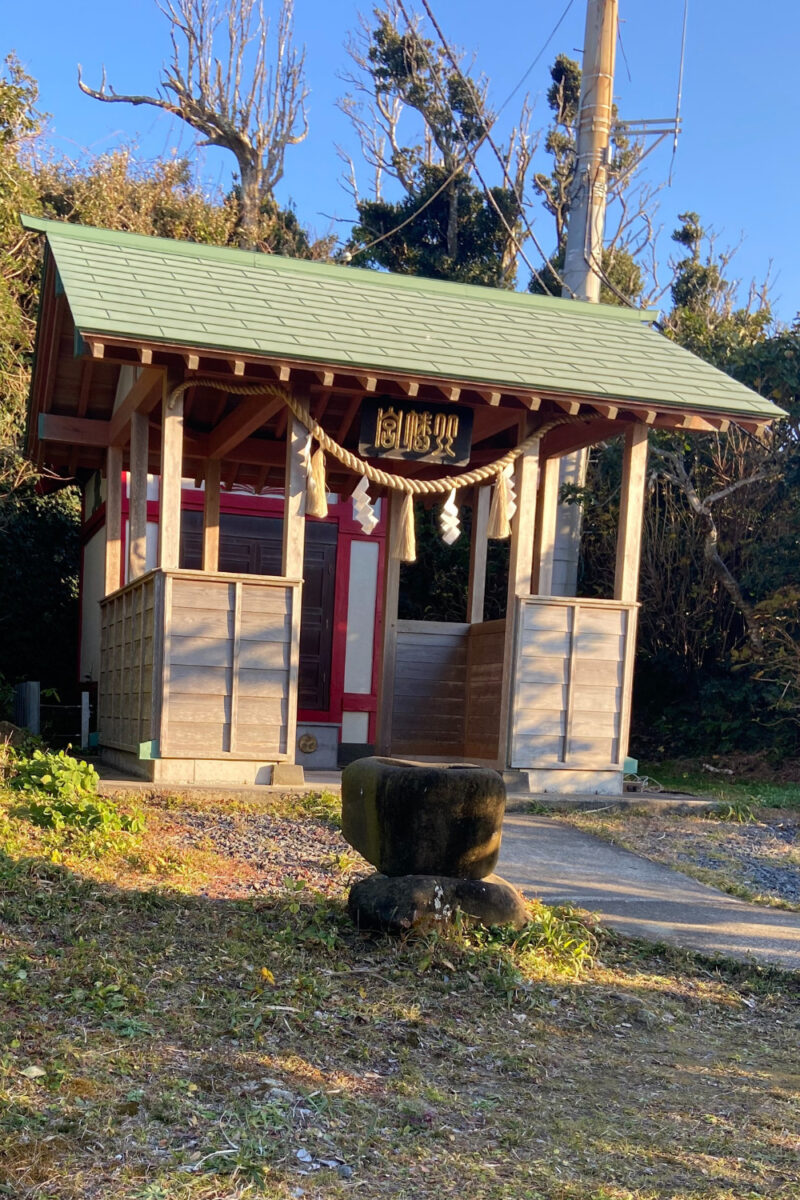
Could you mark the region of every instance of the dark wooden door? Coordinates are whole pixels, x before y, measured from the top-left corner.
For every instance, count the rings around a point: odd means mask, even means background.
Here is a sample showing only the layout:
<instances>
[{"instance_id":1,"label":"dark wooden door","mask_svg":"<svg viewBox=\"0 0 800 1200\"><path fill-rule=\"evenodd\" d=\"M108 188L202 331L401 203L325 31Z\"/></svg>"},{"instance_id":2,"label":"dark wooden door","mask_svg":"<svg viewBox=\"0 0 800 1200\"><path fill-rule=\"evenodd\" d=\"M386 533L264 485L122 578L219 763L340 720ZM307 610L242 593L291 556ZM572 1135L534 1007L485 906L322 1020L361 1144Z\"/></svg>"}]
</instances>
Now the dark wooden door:
<instances>
[{"instance_id":1,"label":"dark wooden door","mask_svg":"<svg viewBox=\"0 0 800 1200\"><path fill-rule=\"evenodd\" d=\"M334 523L308 521L305 530L304 575L301 621L298 706L302 709L326 711L330 708L330 694L336 554L338 526ZM220 571L242 574L280 575L283 521L279 518L242 516L222 513L220 519ZM184 511L181 518L181 546L180 567L200 570L202 558L202 512Z\"/></svg>"}]
</instances>

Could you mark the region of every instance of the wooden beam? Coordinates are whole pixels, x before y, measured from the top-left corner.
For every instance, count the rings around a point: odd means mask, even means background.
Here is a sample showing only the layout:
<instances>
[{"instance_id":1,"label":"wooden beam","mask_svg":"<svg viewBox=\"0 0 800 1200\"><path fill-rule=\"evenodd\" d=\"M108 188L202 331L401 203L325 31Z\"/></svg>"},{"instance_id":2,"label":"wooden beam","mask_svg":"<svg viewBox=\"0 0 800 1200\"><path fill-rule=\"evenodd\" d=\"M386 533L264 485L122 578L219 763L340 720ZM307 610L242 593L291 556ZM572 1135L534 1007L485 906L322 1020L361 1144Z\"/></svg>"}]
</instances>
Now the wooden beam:
<instances>
[{"instance_id":1,"label":"wooden beam","mask_svg":"<svg viewBox=\"0 0 800 1200\"><path fill-rule=\"evenodd\" d=\"M483 622L488 548L487 532L491 498L491 486L477 486L473 489L468 592L466 620L471 624Z\"/></svg>"},{"instance_id":2,"label":"wooden beam","mask_svg":"<svg viewBox=\"0 0 800 1200\"><path fill-rule=\"evenodd\" d=\"M284 487L284 510L282 552L282 573L285 578L303 581L306 487L306 470L302 455L308 436L306 429L292 413L287 430ZM289 657L289 681L287 703L287 729L286 752L290 763L295 761L296 728L298 700L302 584L293 592ZM307 404L309 395L305 393L296 393L298 399Z\"/></svg>"},{"instance_id":3,"label":"wooden beam","mask_svg":"<svg viewBox=\"0 0 800 1200\"><path fill-rule=\"evenodd\" d=\"M509 737L511 725L511 705L516 637L517 597L531 594L534 535L538 481L539 444L535 442L516 460L515 485L517 510L512 521L505 630L503 670L500 700L500 724L498 769L503 770L509 765Z\"/></svg>"},{"instance_id":4,"label":"wooden beam","mask_svg":"<svg viewBox=\"0 0 800 1200\"><path fill-rule=\"evenodd\" d=\"M179 568L180 548L181 486L183 458L183 394L174 399L170 408L166 382L163 386L162 409L159 529L158 565L163 570L173 570Z\"/></svg>"},{"instance_id":5,"label":"wooden beam","mask_svg":"<svg viewBox=\"0 0 800 1200\"><path fill-rule=\"evenodd\" d=\"M476 389L477 393L484 402L493 407L499 406L503 394L499 391L491 390L485 391Z\"/></svg>"},{"instance_id":6,"label":"wooden beam","mask_svg":"<svg viewBox=\"0 0 800 1200\"><path fill-rule=\"evenodd\" d=\"M81 376L77 412L78 417L85 417L90 397L93 366L91 359L84 359L81 365Z\"/></svg>"},{"instance_id":7,"label":"wooden beam","mask_svg":"<svg viewBox=\"0 0 800 1200\"><path fill-rule=\"evenodd\" d=\"M437 388L447 401L456 402L459 398L462 390L460 386L444 384L437 384Z\"/></svg>"},{"instance_id":8,"label":"wooden beam","mask_svg":"<svg viewBox=\"0 0 800 1200\"><path fill-rule=\"evenodd\" d=\"M306 471L302 459L302 454L309 436L305 428L292 414L287 432L285 478L285 501L282 549L282 575L291 579L301 579L303 574L304 532L306 489Z\"/></svg>"},{"instance_id":9,"label":"wooden beam","mask_svg":"<svg viewBox=\"0 0 800 1200\"><path fill-rule=\"evenodd\" d=\"M335 376L333 371L329 370L318 370L313 373L321 385L325 388L329 388L333 387Z\"/></svg>"},{"instance_id":10,"label":"wooden beam","mask_svg":"<svg viewBox=\"0 0 800 1200\"><path fill-rule=\"evenodd\" d=\"M399 389L409 398L413 398L417 396L419 391L419 383L415 380L401 379L397 381Z\"/></svg>"},{"instance_id":11,"label":"wooden beam","mask_svg":"<svg viewBox=\"0 0 800 1200\"><path fill-rule=\"evenodd\" d=\"M208 439L208 457L212 459L223 459L238 445L269 420L280 410L285 408L284 402L278 398L268 399L262 395L250 396L242 402L210 432Z\"/></svg>"},{"instance_id":12,"label":"wooden beam","mask_svg":"<svg viewBox=\"0 0 800 1200\"><path fill-rule=\"evenodd\" d=\"M542 452L545 458L557 457L599 442L624 431L627 426L620 422L598 420L562 425L551 430L542 440Z\"/></svg>"},{"instance_id":13,"label":"wooden beam","mask_svg":"<svg viewBox=\"0 0 800 1200\"><path fill-rule=\"evenodd\" d=\"M245 363L243 359L237 358L229 360L229 362L232 370L235 377L243 377L245 373Z\"/></svg>"},{"instance_id":14,"label":"wooden beam","mask_svg":"<svg viewBox=\"0 0 800 1200\"><path fill-rule=\"evenodd\" d=\"M110 443L110 422L88 418L61 416L45 413L41 413L38 419L38 436L40 441L63 443L75 445L107 447Z\"/></svg>"},{"instance_id":15,"label":"wooden beam","mask_svg":"<svg viewBox=\"0 0 800 1200\"><path fill-rule=\"evenodd\" d=\"M532 394L520 394L515 396L524 407L531 411L536 411L540 409L542 401L540 396Z\"/></svg>"},{"instance_id":16,"label":"wooden beam","mask_svg":"<svg viewBox=\"0 0 800 1200\"><path fill-rule=\"evenodd\" d=\"M561 458L540 459L540 482L537 511L537 523L534 554L535 594L542 596L552 596L559 486Z\"/></svg>"},{"instance_id":17,"label":"wooden beam","mask_svg":"<svg viewBox=\"0 0 800 1200\"><path fill-rule=\"evenodd\" d=\"M377 713L376 744L377 754L391 754L395 666L396 656L400 568L401 563L390 555L390 548L396 539L403 497L391 489L386 500L387 515L383 587L383 626L381 663Z\"/></svg>"},{"instance_id":18,"label":"wooden beam","mask_svg":"<svg viewBox=\"0 0 800 1200\"><path fill-rule=\"evenodd\" d=\"M106 453L106 498L105 531L106 536L105 551L105 596L119 589L122 583L121 575L122 555L121 494L122 451L120 447L109 446Z\"/></svg>"},{"instance_id":19,"label":"wooden beam","mask_svg":"<svg viewBox=\"0 0 800 1200\"><path fill-rule=\"evenodd\" d=\"M89 346L91 357L94 359L104 359L105 347L104 343L96 341L91 341L87 343Z\"/></svg>"},{"instance_id":20,"label":"wooden beam","mask_svg":"<svg viewBox=\"0 0 800 1200\"><path fill-rule=\"evenodd\" d=\"M110 444L122 446L127 442L130 434L130 420L134 412L150 413L162 399L165 374L162 368L150 368L141 370L138 377L129 390L116 410L112 415L110 423Z\"/></svg>"},{"instance_id":21,"label":"wooden beam","mask_svg":"<svg viewBox=\"0 0 800 1200\"><path fill-rule=\"evenodd\" d=\"M139 351L139 361L144 366L148 366L152 364L153 358L153 352L151 347L141 347Z\"/></svg>"},{"instance_id":22,"label":"wooden beam","mask_svg":"<svg viewBox=\"0 0 800 1200\"><path fill-rule=\"evenodd\" d=\"M376 391L378 381L376 376L370 375L358 375L357 373L356 378L363 391L369 393Z\"/></svg>"},{"instance_id":23,"label":"wooden beam","mask_svg":"<svg viewBox=\"0 0 800 1200\"><path fill-rule=\"evenodd\" d=\"M291 367L285 364L279 365L271 365L270 368L272 372L279 382L289 382L291 378Z\"/></svg>"},{"instance_id":24,"label":"wooden beam","mask_svg":"<svg viewBox=\"0 0 800 1200\"><path fill-rule=\"evenodd\" d=\"M135 580L146 572L147 497L149 444L149 416L136 411L131 417L129 495L128 581Z\"/></svg>"},{"instance_id":25,"label":"wooden beam","mask_svg":"<svg viewBox=\"0 0 800 1200\"><path fill-rule=\"evenodd\" d=\"M359 410L362 400L361 396L356 396L351 399L337 432L336 439L342 445L348 433Z\"/></svg>"},{"instance_id":26,"label":"wooden beam","mask_svg":"<svg viewBox=\"0 0 800 1200\"><path fill-rule=\"evenodd\" d=\"M641 549L641 539L644 511L648 446L648 430L644 425L638 424L630 427L626 434L623 462L622 484L616 558L614 599L635 604L638 594L638 583Z\"/></svg>"},{"instance_id":27,"label":"wooden beam","mask_svg":"<svg viewBox=\"0 0 800 1200\"><path fill-rule=\"evenodd\" d=\"M183 355L185 366L188 371L196 371L199 369L200 359L199 354L193 353L187 353Z\"/></svg>"},{"instance_id":28,"label":"wooden beam","mask_svg":"<svg viewBox=\"0 0 800 1200\"><path fill-rule=\"evenodd\" d=\"M290 411L287 406L283 406L283 411L278 414L275 426L275 438L282 441L287 429Z\"/></svg>"},{"instance_id":29,"label":"wooden beam","mask_svg":"<svg viewBox=\"0 0 800 1200\"><path fill-rule=\"evenodd\" d=\"M769 422L764 420L760 421L749 420L740 418L732 418L733 422L747 432L759 437L763 435L766 427Z\"/></svg>"},{"instance_id":30,"label":"wooden beam","mask_svg":"<svg viewBox=\"0 0 800 1200\"><path fill-rule=\"evenodd\" d=\"M608 420L616 420L619 410L618 406L610 404L604 404L592 402L591 407L595 411Z\"/></svg>"},{"instance_id":31,"label":"wooden beam","mask_svg":"<svg viewBox=\"0 0 800 1200\"><path fill-rule=\"evenodd\" d=\"M717 427L709 421L697 415L692 414L688 414L683 417L682 424L682 428L696 431L709 432L717 432Z\"/></svg>"},{"instance_id":32,"label":"wooden beam","mask_svg":"<svg viewBox=\"0 0 800 1200\"><path fill-rule=\"evenodd\" d=\"M220 494L221 464L220 460L207 459L206 463L204 496L202 557L202 570L208 572L217 572L219 568L220 516Z\"/></svg>"},{"instance_id":33,"label":"wooden beam","mask_svg":"<svg viewBox=\"0 0 800 1200\"><path fill-rule=\"evenodd\" d=\"M554 401L558 407L572 416L576 416L579 415L582 406L579 402L574 400L560 399L556 398Z\"/></svg>"},{"instance_id":34,"label":"wooden beam","mask_svg":"<svg viewBox=\"0 0 800 1200\"><path fill-rule=\"evenodd\" d=\"M46 253L46 278L40 318L40 328L43 334L38 349L36 369L34 375L34 390L30 412L31 416L48 411L54 391L61 334L67 309L66 298L63 292L58 290L58 274L49 249ZM36 449L36 464L40 469L44 463L44 447L40 442ZM29 452L33 451L32 440L33 430L38 428L31 419L29 427Z\"/></svg>"}]
</instances>

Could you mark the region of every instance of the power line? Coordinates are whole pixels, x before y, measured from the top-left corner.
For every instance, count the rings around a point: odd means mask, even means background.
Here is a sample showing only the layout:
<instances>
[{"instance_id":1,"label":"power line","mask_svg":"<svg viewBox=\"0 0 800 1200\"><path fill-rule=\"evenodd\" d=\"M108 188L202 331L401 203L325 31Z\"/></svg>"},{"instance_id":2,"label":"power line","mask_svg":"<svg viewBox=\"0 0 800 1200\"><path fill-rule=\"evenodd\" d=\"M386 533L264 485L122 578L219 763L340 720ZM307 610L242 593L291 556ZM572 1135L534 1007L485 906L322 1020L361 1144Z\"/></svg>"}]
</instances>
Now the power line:
<instances>
[{"instance_id":1,"label":"power line","mask_svg":"<svg viewBox=\"0 0 800 1200\"><path fill-rule=\"evenodd\" d=\"M416 219L449 185L463 169L463 162L457 166L434 193L424 201L422 205L398 225L366 244L358 248L357 253L366 252L386 239L396 234Z\"/></svg>"},{"instance_id":2,"label":"power line","mask_svg":"<svg viewBox=\"0 0 800 1200\"><path fill-rule=\"evenodd\" d=\"M678 82L676 99L675 132L673 142L673 148L668 180L668 186L671 186L674 165L677 149L682 97L688 14L688 0L684 0L684 5Z\"/></svg>"},{"instance_id":3,"label":"power line","mask_svg":"<svg viewBox=\"0 0 800 1200\"><path fill-rule=\"evenodd\" d=\"M553 38L574 4L574 0L569 0L566 6L542 47L529 65L527 69L517 84L507 96L497 111L496 116L499 116L504 110L510 101L527 79L544 54Z\"/></svg>"},{"instance_id":4,"label":"power line","mask_svg":"<svg viewBox=\"0 0 800 1200\"><path fill-rule=\"evenodd\" d=\"M506 185L512 192L517 202L520 216L537 250L560 286L575 299L575 293L565 282L548 257L538 240L525 214L522 199L510 177L506 164L498 147L487 128L486 139L501 167ZM428 0L422 0L423 6L434 29L453 68L464 83L468 83L436 17L433 12ZM510 235L523 259L547 293L551 294L538 272L532 266L514 237L491 194L466 144L464 148L483 187ZM408 23L409 18L402 0L398 0L399 6ZM437 78L437 85L442 96L446 100L446 95ZM431 62L432 73L436 76L434 65Z\"/></svg>"},{"instance_id":5,"label":"power line","mask_svg":"<svg viewBox=\"0 0 800 1200\"><path fill-rule=\"evenodd\" d=\"M482 175L475 159L475 153L484 139L488 141L500 161L506 181L511 184L504 164L487 126L482 137L473 150L468 145L462 134L460 138L464 152L484 190L487 199L495 211L513 244L534 277L547 294L551 294L543 278L524 253L522 246L514 233ZM446 52L461 80L468 84L452 54L425 0L423 0L432 22L444 44ZM440 80L436 66L421 44L421 48L428 59L432 78L438 91L444 102L448 102L447 94ZM512 184L510 188L517 200L520 214L532 238L544 261L548 261L524 215L521 200ZM411 30L413 25L402 0L398 0L398 6Z\"/></svg>"},{"instance_id":6,"label":"power line","mask_svg":"<svg viewBox=\"0 0 800 1200\"><path fill-rule=\"evenodd\" d=\"M622 35L622 24L618 17L617 24L617 37L620 50L625 66L629 82L632 82L632 76L626 53Z\"/></svg>"}]
</instances>

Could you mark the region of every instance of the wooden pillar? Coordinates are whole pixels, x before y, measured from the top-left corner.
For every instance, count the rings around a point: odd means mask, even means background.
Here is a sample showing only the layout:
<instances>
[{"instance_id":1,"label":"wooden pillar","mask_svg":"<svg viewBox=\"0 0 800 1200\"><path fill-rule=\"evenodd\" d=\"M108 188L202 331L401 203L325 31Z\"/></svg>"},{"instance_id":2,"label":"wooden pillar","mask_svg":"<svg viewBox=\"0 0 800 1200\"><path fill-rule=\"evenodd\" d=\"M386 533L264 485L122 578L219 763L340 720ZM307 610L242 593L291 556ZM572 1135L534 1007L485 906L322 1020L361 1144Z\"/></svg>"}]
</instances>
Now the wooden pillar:
<instances>
[{"instance_id":1,"label":"wooden pillar","mask_svg":"<svg viewBox=\"0 0 800 1200\"><path fill-rule=\"evenodd\" d=\"M401 563L390 555L390 548L395 542L403 499L402 495L390 490L384 502L387 506L386 545L383 586L383 637L376 734L376 753L389 755L391 748L398 612L400 573Z\"/></svg>"},{"instance_id":2,"label":"wooden pillar","mask_svg":"<svg viewBox=\"0 0 800 1200\"><path fill-rule=\"evenodd\" d=\"M539 468L539 441L532 444L517 460L515 483L517 509L512 524L506 614L501 701L498 767L502 772L508 765L514 664L515 658L517 597L531 594L534 536Z\"/></svg>"},{"instance_id":3,"label":"wooden pillar","mask_svg":"<svg viewBox=\"0 0 800 1200\"><path fill-rule=\"evenodd\" d=\"M556 457L546 459L540 464L541 480L539 491L534 560L534 594L550 597L553 593L553 581L556 539L556 524L558 517L558 501L561 459Z\"/></svg>"},{"instance_id":4,"label":"wooden pillar","mask_svg":"<svg viewBox=\"0 0 800 1200\"><path fill-rule=\"evenodd\" d=\"M218 458L206 460L203 521L202 571L217 572L219 567L221 462Z\"/></svg>"},{"instance_id":5,"label":"wooden pillar","mask_svg":"<svg viewBox=\"0 0 800 1200\"><path fill-rule=\"evenodd\" d=\"M138 410L131 415L130 438L129 526L128 563L128 579L133 580L144 574L146 570L147 499L149 438L149 417Z\"/></svg>"},{"instance_id":6,"label":"wooden pillar","mask_svg":"<svg viewBox=\"0 0 800 1200\"><path fill-rule=\"evenodd\" d=\"M177 569L179 565L180 549L181 488L183 449L183 394L176 398L170 407L166 381L163 386L162 407L162 427L158 562L161 569L168 570Z\"/></svg>"},{"instance_id":7,"label":"wooden pillar","mask_svg":"<svg viewBox=\"0 0 800 1200\"><path fill-rule=\"evenodd\" d=\"M122 539L121 516L121 492L122 448L118 446L109 446L106 453L106 503L105 526L106 535L105 556L105 595L108 595L121 587L121 555Z\"/></svg>"},{"instance_id":8,"label":"wooden pillar","mask_svg":"<svg viewBox=\"0 0 800 1200\"><path fill-rule=\"evenodd\" d=\"M306 469L301 455L308 439L307 430L292 414L288 421L286 438L285 493L282 550L282 573L284 577L296 580L303 579L306 490ZM295 754L298 696L302 586L295 591L292 609L289 672L289 688L287 710L287 751L289 762L293 763ZM299 399L307 401L307 397L300 395Z\"/></svg>"},{"instance_id":9,"label":"wooden pillar","mask_svg":"<svg viewBox=\"0 0 800 1200\"><path fill-rule=\"evenodd\" d=\"M628 429L625 436L619 524L618 528L614 599L630 603L637 601L645 495L648 446L648 430L645 424L635 424Z\"/></svg>"},{"instance_id":10,"label":"wooden pillar","mask_svg":"<svg viewBox=\"0 0 800 1200\"><path fill-rule=\"evenodd\" d=\"M473 490L472 520L470 550L468 596L466 620L471 624L483 622L484 617L484 609L488 545L487 533L491 499L491 486L476 486Z\"/></svg>"}]
</instances>

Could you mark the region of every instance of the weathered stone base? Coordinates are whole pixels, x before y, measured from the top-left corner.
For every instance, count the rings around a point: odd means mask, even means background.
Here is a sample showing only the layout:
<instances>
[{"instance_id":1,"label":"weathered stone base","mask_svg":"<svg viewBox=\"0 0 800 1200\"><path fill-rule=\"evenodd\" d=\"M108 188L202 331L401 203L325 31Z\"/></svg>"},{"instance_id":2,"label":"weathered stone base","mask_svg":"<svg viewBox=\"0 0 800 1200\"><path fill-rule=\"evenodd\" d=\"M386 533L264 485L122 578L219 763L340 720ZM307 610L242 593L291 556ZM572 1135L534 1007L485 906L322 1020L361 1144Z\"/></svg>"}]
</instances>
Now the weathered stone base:
<instances>
[{"instance_id":1,"label":"weathered stone base","mask_svg":"<svg viewBox=\"0 0 800 1200\"><path fill-rule=\"evenodd\" d=\"M362 929L403 934L413 928L452 923L458 910L477 923L488 927L506 925L520 928L529 920L523 896L510 884L495 874L479 880L430 875L410 875L390 877L376 873L356 883L349 892L348 909L353 922Z\"/></svg>"},{"instance_id":2,"label":"weathered stone base","mask_svg":"<svg viewBox=\"0 0 800 1200\"><path fill-rule=\"evenodd\" d=\"M101 760L107 764L134 777L162 784L252 785L257 784L302 785L304 781L303 767L298 765L266 763L262 760L183 759L173 758L140 759L135 754L108 747L101 747Z\"/></svg>"},{"instance_id":3,"label":"weathered stone base","mask_svg":"<svg viewBox=\"0 0 800 1200\"><path fill-rule=\"evenodd\" d=\"M503 772L510 799L524 793L532 797L545 793L562 796L573 795L599 795L622 796L624 791L622 770L585 770L568 768L560 769L516 769Z\"/></svg>"}]
</instances>

